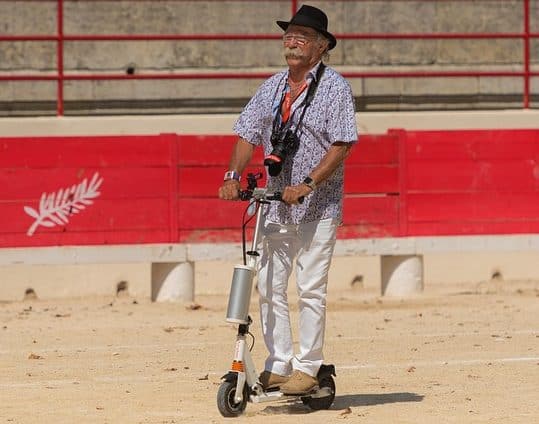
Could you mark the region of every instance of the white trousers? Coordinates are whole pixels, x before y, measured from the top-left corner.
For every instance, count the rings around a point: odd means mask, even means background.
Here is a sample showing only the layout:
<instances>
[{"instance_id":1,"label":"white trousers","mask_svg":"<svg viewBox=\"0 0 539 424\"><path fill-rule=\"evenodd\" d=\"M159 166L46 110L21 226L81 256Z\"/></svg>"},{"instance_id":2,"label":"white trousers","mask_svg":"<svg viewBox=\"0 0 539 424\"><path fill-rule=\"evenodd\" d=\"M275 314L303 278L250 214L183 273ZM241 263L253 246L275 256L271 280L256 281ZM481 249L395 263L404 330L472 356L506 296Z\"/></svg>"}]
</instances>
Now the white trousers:
<instances>
[{"instance_id":1,"label":"white trousers","mask_svg":"<svg viewBox=\"0 0 539 424\"><path fill-rule=\"evenodd\" d=\"M299 370L315 377L323 361L323 350L326 315L326 301L328 274L335 244L337 221L333 218L296 225L287 225L265 222L263 226L263 244L262 255L259 262L258 285L262 330L269 354L265 363L265 370L282 375L289 375L292 370ZM296 260L296 270L297 290L299 298L299 352L294 355L292 332L290 322L287 292L288 281L292 271L294 260Z\"/></svg>"}]
</instances>

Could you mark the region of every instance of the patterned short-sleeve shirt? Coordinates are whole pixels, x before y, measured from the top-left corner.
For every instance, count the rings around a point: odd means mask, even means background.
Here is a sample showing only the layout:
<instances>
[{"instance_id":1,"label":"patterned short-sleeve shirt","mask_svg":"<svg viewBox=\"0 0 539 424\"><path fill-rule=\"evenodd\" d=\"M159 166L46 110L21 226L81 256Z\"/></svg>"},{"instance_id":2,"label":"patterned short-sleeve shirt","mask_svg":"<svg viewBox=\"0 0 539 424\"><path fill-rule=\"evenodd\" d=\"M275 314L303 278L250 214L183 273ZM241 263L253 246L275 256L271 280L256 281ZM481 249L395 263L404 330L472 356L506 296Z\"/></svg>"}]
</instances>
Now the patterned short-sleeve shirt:
<instances>
[{"instance_id":1,"label":"patterned short-sleeve shirt","mask_svg":"<svg viewBox=\"0 0 539 424\"><path fill-rule=\"evenodd\" d=\"M330 67L326 67L318 85L315 95L302 120L297 132L300 142L296 153L284 161L281 173L274 177L268 175L268 187L281 192L286 186L300 184L320 162L332 144L336 142L355 143L358 139L353 96L349 83L338 73ZM234 132L242 138L256 146L262 145L265 156L270 154L273 147L270 139L275 117L279 110L280 102L287 87L288 69L274 75L263 83L241 113L234 126ZM302 204L290 206L281 202L272 202L266 211L269 221L287 224L296 224L329 218L342 219L342 208L344 167L342 163L329 178L318 185L316 190L307 196ZM292 130L295 129L302 113L303 101L308 93L305 89L302 94L296 99L291 109ZM315 79L319 63L309 73L308 78L309 84Z\"/></svg>"}]
</instances>

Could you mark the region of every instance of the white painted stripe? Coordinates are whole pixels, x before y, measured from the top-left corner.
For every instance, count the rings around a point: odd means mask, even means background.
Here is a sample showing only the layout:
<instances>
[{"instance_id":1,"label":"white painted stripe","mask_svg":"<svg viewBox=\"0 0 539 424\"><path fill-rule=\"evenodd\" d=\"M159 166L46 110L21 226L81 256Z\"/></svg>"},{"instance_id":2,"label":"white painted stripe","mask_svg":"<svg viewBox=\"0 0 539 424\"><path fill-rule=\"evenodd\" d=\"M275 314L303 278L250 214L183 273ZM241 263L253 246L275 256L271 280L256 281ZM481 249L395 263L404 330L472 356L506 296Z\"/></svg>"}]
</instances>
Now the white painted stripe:
<instances>
[{"instance_id":1,"label":"white painted stripe","mask_svg":"<svg viewBox=\"0 0 539 424\"><path fill-rule=\"evenodd\" d=\"M192 384L194 380L206 376L207 372L195 374L191 373L188 380L185 377L185 373L181 372L180 376L185 378L178 378L178 372L171 371L169 377L167 374L167 378L158 378L154 376L137 376L133 375L113 377L94 377L88 380L82 379L78 379L68 380L64 379L54 380L39 380L31 382L19 383L0 383L0 388L35 388L69 386L78 386L83 385L89 382L106 383L115 383L119 384L124 383L149 383L153 382L161 384L165 379L173 379L175 383L185 383ZM220 375L225 374L222 371ZM219 373L211 373L215 375Z\"/></svg>"},{"instance_id":2,"label":"white painted stripe","mask_svg":"<svg viewBox=\"0 0 539 424\"><path fill-rule=\"evenodd\" d=\"M159 382L163 380L172 379L176 382L192 383L194 378L201 378L205 376L221 376L227 372L226 370L216 371L179 370L176 372L172 372L166 376L155 376L127 375L117 377L103 376L96 376L88 380L81 379L77 380L57 379L59 380L40 380L27 383L0 383L0 388L40 388L44 386L66 386L70 385L83 384L89 381L101 383L116 383ZM364 369L378 369L401 368L413 366L416 367L434 367L480 365L506 363L516 363L539 362L539 356L537 357L517 357L481 359L460 359L441 361L427 361L405 362L390 363L388 364L336 365L336 369L338 374L343 371L350 371ZM189 380L184 378L189 375Z\"/></svg>"},{"instance_id":3,"label":"white painted stripe","mask_svg":"<svg viewBox=\"0 0 539 424\"><path fill-rule=\"evenodd\" d=\"M218 345L223 345L223 342L189 342L191 343L163 344L157 343L153 344L113 345L91 346L74 346L68 347L64 346L60 346L44 348L37 348L33 347L23 350L0 350L0 355L15 354L24 354L30 351L35 351L35 353L48 353L52 352L65 354L66 353L81 353L103 351L109 351L112 353L127 350L147 350L162 351L181 348L183 347L187 348ZM234 339L231 339L230 346L231 346L230 350L233 351L234 345Z\"/></svg>"},{"instance_id":4,"label":"white painted stripe","mask_svg":"<svg viewBox=\"0 0 539 424\"><path fill-rule=\"evenodd\" d=\"M508 358L462 359L440 361L442 360L432 361L417 361L397 363L385 364L379 365L381 364L345 365L336 365L336 370L376 369L395 368L408 367L412 366L417 367L431 367L448 366L471 365L476 365L500 363L529 362L535 362L539 361L539 357L510 357Z\"/></svg>"},{"instance_id":5,"label":"white painted stripe","mask_svg":"<svg viewBox=\"0 0 539 424\"><path fill-rule=\"evenodd\" d=\"M539 329L521 330L517 330L513 331L509 330L494 330L494 329L487 332L458 332L436 333L429 333L425 334L419 333L409 333L404 336L409 337L437 338L442 337L469 337L473 336L490 337L498 337L502 338L514 335L527 335L534 334L539 335ZM371 335L369 336L346 336L326 338L326 341L337 340L371 340L380 335Z\"/></svg>"},{"instance_id":6,"label":"white painted stripe","mask_svg":"<svg viewBox=\"0 0 539 424\"><path fill-rule=\"evenodd\" d=\"M72 347L58 346L38 349L32 348L40 353L67 353L72 352L79 353L103 351L108 351L115 352L121 350L153 350L160 351L170 349L190 348L194 347L213 346L218 345L223 347L223 342L217 342L198 341L192 342L169 344L161 344L157 343L147 344L115 345L89 346L70 346ZM422 334L420 333L409 333L403 336L410 337L427 338L456 337L488 337L505 339L507 337L515 335L528 335L532 334L539 335L539 329L532 329L509 331L511 330L499 330L493 329L486 332L461 332L433 333ZM371 335L369 336L347 336L326 338L326 342L347 340L371 340L379 335ZM0 355L16 354L23 354L28 353L28 349L22 350L8 350L4 349L0 351ZM230 350L233 351L234 341L234 337L230 337ZM257 342L261 342L258 338Z\"/></svg>"}]
</instances>

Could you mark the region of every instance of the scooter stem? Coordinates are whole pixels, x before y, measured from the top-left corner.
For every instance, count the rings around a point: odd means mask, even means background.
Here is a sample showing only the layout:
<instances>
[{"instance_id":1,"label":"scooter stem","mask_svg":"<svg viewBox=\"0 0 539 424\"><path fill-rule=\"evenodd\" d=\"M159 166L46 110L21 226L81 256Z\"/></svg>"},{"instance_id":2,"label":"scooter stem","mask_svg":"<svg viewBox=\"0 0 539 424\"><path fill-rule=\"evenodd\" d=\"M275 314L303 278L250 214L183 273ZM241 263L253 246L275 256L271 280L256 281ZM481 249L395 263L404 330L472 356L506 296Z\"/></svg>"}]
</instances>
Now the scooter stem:
<instances>
[{"instance_id":1,"label":"scooter stem","mask_svg":"<svg viewBox=\"0 0 539 424\"><path fill-rule=\"evenodd\" d=\"M259 243L259 239L263 222L262 216L264 205L264 203L261 203L257 210L256 222L254 232L251 249L252 254L248 254L247 265L253 268L256 268L257 256L259 256L253 252L257 252L257 247Z\"/></svg>"}]
</instances>

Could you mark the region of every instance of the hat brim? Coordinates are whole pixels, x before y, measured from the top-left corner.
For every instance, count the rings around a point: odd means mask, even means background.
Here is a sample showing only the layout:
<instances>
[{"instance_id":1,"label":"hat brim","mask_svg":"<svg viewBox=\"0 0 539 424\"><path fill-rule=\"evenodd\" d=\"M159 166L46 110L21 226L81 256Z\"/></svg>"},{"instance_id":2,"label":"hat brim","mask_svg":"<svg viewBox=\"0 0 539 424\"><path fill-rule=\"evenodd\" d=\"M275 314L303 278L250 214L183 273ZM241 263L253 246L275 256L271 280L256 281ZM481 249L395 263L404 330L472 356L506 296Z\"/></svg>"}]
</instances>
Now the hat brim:
<instances>
[{"instance_id":1,"label":"hat brim","mask_svg":"<svg viewBox=\"0 0 539 424\"><path fill-rule=\"evenodd\" d=\"M337 42L336 38L330 33L327 31L323 29L307 23L303 23L295 22L294 25L303 26L309 27L314 29L318 32L320 33L329 40L329 44L328 49L329 50L333 49L336 46ZM290 24L290 22L284 21L276 21L277 25L282 29L283 29L285 32Z\"/></svg>"}]
</instances>

